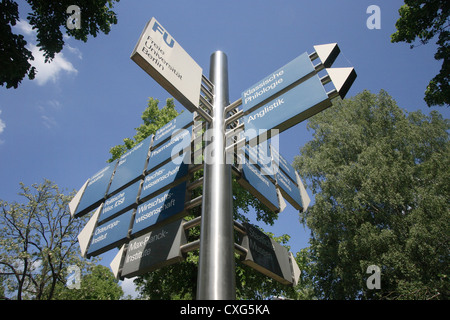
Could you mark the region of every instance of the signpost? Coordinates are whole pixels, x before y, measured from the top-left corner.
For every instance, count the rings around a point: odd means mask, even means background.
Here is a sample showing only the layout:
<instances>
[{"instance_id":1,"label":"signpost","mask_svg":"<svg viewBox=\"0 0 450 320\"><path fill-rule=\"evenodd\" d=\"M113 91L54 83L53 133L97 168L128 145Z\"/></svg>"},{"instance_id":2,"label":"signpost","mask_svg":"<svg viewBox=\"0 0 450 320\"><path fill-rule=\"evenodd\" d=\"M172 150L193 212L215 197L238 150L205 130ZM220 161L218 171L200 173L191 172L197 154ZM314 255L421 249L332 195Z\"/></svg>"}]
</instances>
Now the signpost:
<instances>
[{"instance_id":1,"label":"signpost","mask_svg":"<svg viewBox=\"0 0 450 320\"><path fill-rule=\"evenodd\" d=\"M135 62L173 96L185 106L189 111L194 112L199 106L199 98L201 85L202 69L161 25L154 17L147 24L142 33L136 46L131 55L131 59Z\"/></svg>"},{"instance_id":2,"label":"signpost","mask_svg":"<svg viewBox=\"0 0 450 320\"><path fill-rule=\"evenodd\" d=\"M235 229L242 233L241 244L234 244L234 229L238 223L233 221L232 171L238 176L237 181L271 210L279 214L286 207L285 198L296 210L305 211L309 204L309 198L297 172L273 146L267 147L267 140L332 105L331 100L338 95L343 98L357 76L353 68L330 68L341 50L336 43L314 46L315 53L304 53L243 91L239 100L229 104L227 55L217 50L211 57L209 80L202 74L202 70L156 19L152 18L145 27L131 55L134 61L188 109L123 155L119 160L109 164L87 180L69 205L72 216L79 217L96 209L78 237L82 255L88 257L100 254L115 247L121 247L111 266L117 278L132 277L182 260L184 252L199 249L197 299L235 299L235 277L234 252L241 254L243 263L284 284L296 286L300 272L293 255L254 226L246 224ZM194 124L197 114L206 121L203 176L200 180L192 181L191 147L201 145L192 136ZM185 229L200 224L200 239L187 244ZM201 216L187 222L182 219L190 208L201 205ZM191 201L187 192L202 185L203 195ZM237 153L239 166L229 163L227 155ZM324 86L331 82L336 88L327 93ZM196 125L196 135L204 127ZM194 159L201 158L195 150ZM318 72L324 72L325 76L319 77ZM317 59L321 60L317 65L312 63Z\"/></svg>"}]
</instances>

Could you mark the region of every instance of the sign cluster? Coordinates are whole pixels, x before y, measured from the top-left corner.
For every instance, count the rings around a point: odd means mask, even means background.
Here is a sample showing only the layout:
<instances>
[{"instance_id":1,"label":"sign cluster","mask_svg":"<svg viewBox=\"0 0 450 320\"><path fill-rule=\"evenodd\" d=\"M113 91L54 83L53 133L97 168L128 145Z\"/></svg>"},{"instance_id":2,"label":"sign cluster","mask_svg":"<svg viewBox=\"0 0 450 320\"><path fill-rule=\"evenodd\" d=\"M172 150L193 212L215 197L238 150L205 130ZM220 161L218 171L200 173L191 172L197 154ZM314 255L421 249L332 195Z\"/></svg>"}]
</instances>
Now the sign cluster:
<instances>
[{"instance_id":1,"label":"sign cluster","mask_svg":"<svg viewBox=\"0 0 450 320\"><path fill-rule=\"evenodd\" d=\"M88 179L69 205L72 216L79 217L95 211L78 237L82 254L88 257L98 255L118 246L120 250L110 265L117 277L132 277L183 260L183 246L189 246L185 232L188 195L188 182L192 168L191 162L194 125L194 120L198 115L209 121L211 116L203 107L211 108L202 96L201 91L213 100L213 92L204 89L202 82L206 81L199 66L161 25L156 19L152 18L145 27L130 58L185 106L186 110L151 136L140 142L116 161L109 164ZM238 182L272 211L278 213L286 207L285 199L298 211L306 210L310 201L299 175L274 146L266 143L273 135L285 130L331 106L331 99L339 95L344 97L357 75L352 68L330 68L340 51L337 44L316 46L313 54L304 53L242 92L240 100L226 108L235 124L233 130L236 138L245 134L243 146L236 143L236 153ZM240 243L242 262L284 284L296 284L301 273L292 254L253 225L244 224ZM326 92L324 85L333 82L334 90ZM326 70L326 76L319 77L318 72ZM313 61L318 58L322 61L314 66Z\"/></svg>"},{"instance_id":2,"label":"sign cluster","mask_svg":"<svg viewBox=\"0 0 450 320\"><path fill-rule=\"evenodd\" d=\"M131 239L159 226L162 221L172 221L185 215L184 206L186 199L186 184L190 160L187 150L191 144L191 133L195 114L186 111L160 129L153 135L140 142L116 161L111 163L91 177L79 191L70 204L71 213L77 217L89 213L93 208L97 208L91 219L79 236L82 254L88 256L94 256L126 243ZM187 133L190 139L183 139Z\"/></svg>"},{"instance_id":3,"label":"sign cluster","mask_svg":"<svg viewBox=\"0 0 450 320\"><path fill-rule=\"evenodd\" d=\"M238 182L271 210L278 213L283 211L286 206L284 198L295 208L300 211L304 211L308 206L310 201L303 184L297 172L292 166L284 157L280 155L278 149L267 143L263 143L255 146L245 145L242 149L240 156L245 159L240 160L242 174Z\"/></svg>"}]
</instances>

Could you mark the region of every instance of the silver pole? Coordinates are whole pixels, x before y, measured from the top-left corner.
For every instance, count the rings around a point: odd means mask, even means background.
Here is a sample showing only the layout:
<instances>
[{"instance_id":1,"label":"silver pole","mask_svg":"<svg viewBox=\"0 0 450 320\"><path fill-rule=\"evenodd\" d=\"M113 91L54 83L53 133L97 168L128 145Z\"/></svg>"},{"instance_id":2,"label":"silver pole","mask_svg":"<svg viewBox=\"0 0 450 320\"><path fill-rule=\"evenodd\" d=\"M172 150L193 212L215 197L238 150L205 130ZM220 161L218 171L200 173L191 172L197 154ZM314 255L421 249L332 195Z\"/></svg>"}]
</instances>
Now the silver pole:
<instances>
[{"instance_id":1,"label":"silver pole","mask_svg":"<svg viewBox=\"0 0 450 320\"><path fill-rule=\"evenodd\" d=\"M222 51L216 51L211 55L210 66L210 79L214 86L213 121L207 125L207 130L205 155L202 211L197 288L197 300L226 300L235 299L235 272L232 193L231 165L226 163L225 149L226 145L225 130L225 107L229 104L228 83L228 68L227 57Z\"/></svg>"}]
</instances>

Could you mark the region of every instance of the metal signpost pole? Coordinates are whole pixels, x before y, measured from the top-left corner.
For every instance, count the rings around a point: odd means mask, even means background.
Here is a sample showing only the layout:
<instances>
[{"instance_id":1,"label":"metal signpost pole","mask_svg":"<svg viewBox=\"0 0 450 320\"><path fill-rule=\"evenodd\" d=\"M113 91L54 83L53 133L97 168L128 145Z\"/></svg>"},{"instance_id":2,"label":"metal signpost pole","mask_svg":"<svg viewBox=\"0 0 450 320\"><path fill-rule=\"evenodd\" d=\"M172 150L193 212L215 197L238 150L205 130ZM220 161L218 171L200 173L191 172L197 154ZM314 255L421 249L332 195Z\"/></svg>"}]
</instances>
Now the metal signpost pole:
<instances>
[{"instance_id":1,"label":"metal signpost pole","mask_svg":"<svg viewBox=\"0 0 450 320\"><path fill-rule=\"evenodd\" d=\"M225 132L225 107L229 104L228 81L228 68L227 57L222 51L217 51L211 55L210 68L210 79L214 86L213 121L207 127L205 139L208 143L205 149L205 154L202 214L197 290L197 300L222 300L235 299L235 272L233 218L232 193L231 164L226 164L225 149L226 145Z\"/></svg>"}]
</instances>

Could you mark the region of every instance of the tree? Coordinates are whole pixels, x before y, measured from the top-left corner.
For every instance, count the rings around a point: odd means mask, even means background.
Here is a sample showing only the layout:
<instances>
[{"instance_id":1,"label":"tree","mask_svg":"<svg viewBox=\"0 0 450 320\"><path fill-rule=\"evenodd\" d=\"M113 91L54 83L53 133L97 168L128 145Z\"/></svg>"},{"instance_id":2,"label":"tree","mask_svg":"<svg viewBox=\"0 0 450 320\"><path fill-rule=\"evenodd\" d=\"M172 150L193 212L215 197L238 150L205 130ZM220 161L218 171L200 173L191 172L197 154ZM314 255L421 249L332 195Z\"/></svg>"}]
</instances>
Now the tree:
<instances>
[{"instance_id":1,"label":"tree","mask_svg":"<svg viewBox=\"0 0 450 320\"><path fill-rule=\"evenodd\" d=\"M64 43L62 28L66 34L78 40L87 41L89 35L96 37L99 31L109 34L112 24L117 24L117 18L112 9L117 0L77 1L81 16L79 29L67 25L74 12L67 13L67 9L75 3L70 0L61 0L57 1L51 0L27 0L32 10L27 17L30 24L37 32L37 45L44 54L45 61L49 62L63 49ZM22 35L13 33L12 28L19 20L19 8L17 2L13 0L3 0L0 4L0 85L4 86L6 83L6 88L17 87L26 75L31 80L35 78L36 71L29 61L34 59L31 52L26 47L27 43Z\"/></svg>"},{"instance_id":2,"label":"tree","mask_svg":"<svg viewBox=\"0 0 450 320\"><path fill-rule=\"evenodd\" d=\"M399 10L400 17L396 23L397 30L391 37L391 42L402 42L413 43L418 39L422 45L426 44L437 36L437 41L438 49L434 57L437 60L444 60L440 72L430 82L425 91L425 100L429 107L436 105L450 105L450 36L449 25L450 3L446 0L405 0L405 3ZM413 44L410 48L414 48Z\"/></svg>"},{"instance_id":3,"label":"tree","mask_svg":"<svg viewBox=\"0 0 450 320\"><path fill-rule=\"evenodd\" d=\"M94 265L89 268L86 273L82 276L79 289L69 289L62 283L57 284L53 298L57 300L118 300L122 297L124 293L121 287L118 283L118 281L108 267L100 265Z\"/></svg>"},{"instance_id":4,"label":"tree","mask_svg":"<svg viewBox=\"0 0 450 320\"><path fill-rule=\"evenodd\" d=\"M135 281L143 298L151 299L194 299L196 295L198 252L188 252L185 261L139 276ZM278 283L244 265L238 263L240 257L236 256L236 281L237 297L245 299L256 299L275 295L296 296L295 290ZM136 134L133 139L126 138L123 145L116 146L110 149L112 156L110 162L117 159L128 150L151 134L178 115L172 99L167 99L164 108L158 109L159 100L149 98L147 107L144 111L142 116L143 124L136 128ZM278 217L237 183L233 177L233 207L235 220L249 222L245 214L253 207L256 212L258 220L272 225ZM190 229L188 236L188 243L199 238L199 227ZM200 208L191 209L186 219L191 219L200 215ZM192 199L202 194L202 186L193 190ZM194 175L193 181L202 176L202 169ZM277 240L285 242L288 237L284 235Z\"/></svg>"},{"instance_id":5,"label":"tree","mask_svg":"<svg viewBox=\"0 0 450 320\"><path fill-rule=\"evenodd\" d=\"M76 265L82 270L90 264L79 256L79 250L77 240L77 236L86 223L86 219L72 219L67 206L74 194L64 195L55 184L48 180L39 185L35 184L30 188L21 183L21 191L19 195L25 199L24 203L9 203L0 199L0 228L2 237L0 239L0 276L9 293L14 293L19 301L24 298L33 299L49 299L53 297L55 288L59 282L66 283L64 276L69 265Z\"/></svg>"},{"instance_id":6,"label":"tree","mask_svg":"<svg viewBox=\"0 0 450 320\"><path fill-rule=\"evenodd\" d=\"M418 111L409 114L399 108L391 97L383 90L377 95L365 91L350 99L335 102L333 107L312 117L307 128L314 130L313 139L301 149L301 155L296 157L294 163L303 178L308 180L316 201L300 218L312 230L309 250L311 277L318 298L337 299L448 299L450 292L448 277L450 264L449 257L450 226L449 197L450 166L449 121L434 110L427 116ZM366 283L370 275L366 272L370 265L377 265L380 269L381 288L370 290Z\"/></svg>"}]
</instances>

